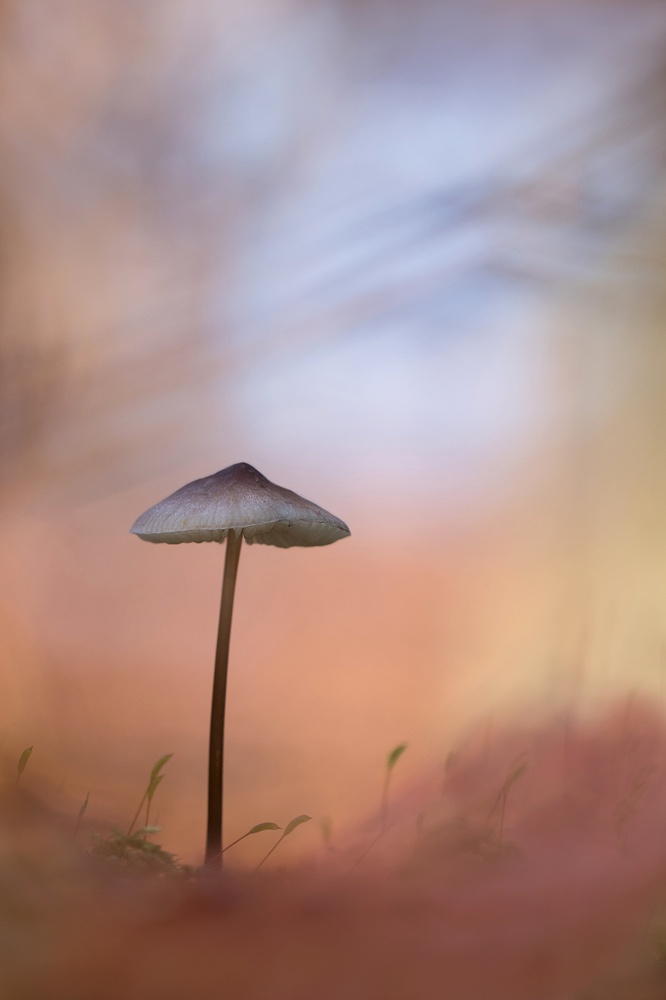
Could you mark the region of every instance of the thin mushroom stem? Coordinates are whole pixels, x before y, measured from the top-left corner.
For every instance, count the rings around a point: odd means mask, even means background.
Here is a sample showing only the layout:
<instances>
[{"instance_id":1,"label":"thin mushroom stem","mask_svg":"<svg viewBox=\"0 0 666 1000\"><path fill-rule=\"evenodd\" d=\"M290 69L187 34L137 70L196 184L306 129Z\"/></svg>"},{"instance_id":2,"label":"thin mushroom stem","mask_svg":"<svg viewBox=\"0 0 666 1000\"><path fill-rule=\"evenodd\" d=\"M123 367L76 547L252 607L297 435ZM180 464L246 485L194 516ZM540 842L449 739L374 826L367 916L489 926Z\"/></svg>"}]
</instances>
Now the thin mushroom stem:
<instances>
[{"instance_id":1,"label":"thin mushroom stem","mask_svg":"<svg viewBox=\"0 0 666 1000\"><path fill-rule=\"evenodd\" d=\"M243 532L228 531L226 542L226 551L213 684L209 752L208 811L205 862L208 866L218 869L222 867L223 775L224 769L224 728L230 635L235 586Z\"/></svg>"}]
</instances>

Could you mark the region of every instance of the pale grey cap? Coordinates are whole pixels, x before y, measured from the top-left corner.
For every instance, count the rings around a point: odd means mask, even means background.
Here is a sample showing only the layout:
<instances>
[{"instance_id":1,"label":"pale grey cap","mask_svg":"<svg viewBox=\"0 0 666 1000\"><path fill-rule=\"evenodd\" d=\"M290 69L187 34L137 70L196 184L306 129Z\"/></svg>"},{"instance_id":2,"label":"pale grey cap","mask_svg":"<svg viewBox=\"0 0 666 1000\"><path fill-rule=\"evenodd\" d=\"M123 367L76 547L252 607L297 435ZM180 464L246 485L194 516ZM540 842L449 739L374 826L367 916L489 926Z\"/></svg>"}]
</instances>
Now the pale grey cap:
<instances>
[{"instance_id":1,"label":"pale grey cap","mask_svg":"<svg viewBox=\"0 0 666 1000\"><path fill-rule=\"evenodd\" d=\"M249 544L258 543L282 547L327 545L351 534L349 529L340 519L308 500L285 488L275 485L249 464L238 463L207 477L193 481L150 508L138 518L130 530L144 540L174 544L188 542L221 541L231 532L240 533Z\"/></svg>"}]
</instances>

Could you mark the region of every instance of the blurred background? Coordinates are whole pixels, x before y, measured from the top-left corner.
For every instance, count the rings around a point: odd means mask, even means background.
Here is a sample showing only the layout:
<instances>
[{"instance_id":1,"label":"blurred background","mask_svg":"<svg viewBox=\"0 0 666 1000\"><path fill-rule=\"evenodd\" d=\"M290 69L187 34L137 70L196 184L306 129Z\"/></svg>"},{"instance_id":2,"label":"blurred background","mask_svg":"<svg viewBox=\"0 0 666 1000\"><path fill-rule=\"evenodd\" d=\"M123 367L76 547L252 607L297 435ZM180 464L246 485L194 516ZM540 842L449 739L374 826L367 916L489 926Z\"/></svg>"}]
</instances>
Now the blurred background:
<instances>
[{"instance_id":1,"label":"blurred background","mask_svg":"<svg viewBox=\"0 0 666 1000\"><path fill-rule=\"evenodd\" d=\"M620 693L666 703L666 585L665 466L666 11L661 0L355 1L213 3L206 0L61 1L3 0L1 16L0 323L0 749L12 768L24 746L35 745L24 782L56 790L63 809L75 811L89 791L89 816L129 822L157 756L174 752L155 804L165 846L191 861L203 848L208 712L224 549L216 545L147 546L127 532L140 512L188 481L242 460L345 519L351 539L319 550L243 549L235 613L229 698L226 841L262 820L284 823L303 811L342 830L376 811L386 753L401 740L411 745L395 781L405 786L438 769L471 728L499 726L503 720L593 714ZM319 834L311 823L299 845L317 846Z\"/></svg>"}]
</instances>

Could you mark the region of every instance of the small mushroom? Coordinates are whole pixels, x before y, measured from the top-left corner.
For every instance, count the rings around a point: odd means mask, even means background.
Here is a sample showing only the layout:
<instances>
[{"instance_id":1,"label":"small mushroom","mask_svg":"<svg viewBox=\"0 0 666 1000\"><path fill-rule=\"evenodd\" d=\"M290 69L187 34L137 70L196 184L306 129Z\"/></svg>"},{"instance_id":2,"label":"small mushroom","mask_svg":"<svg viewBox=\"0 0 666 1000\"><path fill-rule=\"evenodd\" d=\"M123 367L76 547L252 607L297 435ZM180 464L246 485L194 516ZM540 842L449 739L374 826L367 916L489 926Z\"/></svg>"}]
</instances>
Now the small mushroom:
<instances>
[{"instance_id":1,"label":"small mushroom","mask_svg":"<svg viewBox=\"0 0 666 1000\"><path fill-rule=\"evenodd\" d=\"M229 646L235 584L242 540L281 547L326 545L348 536L351 532L340 519L291 491L276 485L247 463L238 463L209 476L189 483L143 513L132 526L131 532L148 541L174 544L186 542L227 541L214 674L209 749L208 814L205 861L209 866L220 868L222 863L222 828L224 728Z\"/></svg>"}]
</instances>

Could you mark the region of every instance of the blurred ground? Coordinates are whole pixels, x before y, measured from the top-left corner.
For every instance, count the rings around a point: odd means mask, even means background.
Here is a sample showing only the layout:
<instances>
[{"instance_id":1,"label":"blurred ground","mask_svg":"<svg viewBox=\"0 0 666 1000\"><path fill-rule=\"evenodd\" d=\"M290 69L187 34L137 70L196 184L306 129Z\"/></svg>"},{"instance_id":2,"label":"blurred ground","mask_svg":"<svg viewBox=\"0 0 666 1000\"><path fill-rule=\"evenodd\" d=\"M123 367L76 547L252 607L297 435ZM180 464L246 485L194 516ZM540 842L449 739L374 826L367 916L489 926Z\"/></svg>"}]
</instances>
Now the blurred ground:
<instances>
[{"instance_id":1,"label":"blurred ground","mask_svg":"<svg viewBox=\"0 0 666 1000\"><path fill-rule=\"evenodd\" d=\"M179 997L291 1000L369 998L428 1000L442 997L505 1000L659 1000L664 990L666 855L664 847L664 755L666 744L663 720L643 703L620 701L591 726L531 725L476 734L421 795L393 803L385 837L376 841L374 829L338 838L285 870L276 858L259 872L231 870L194 879L135 875L83 853L74 840L71 819L62 822L18 787L3 787L0 829L0 984L6 997L51 1000Z\"/></svg>"},{"instance_id":2,"label":"blurred ground","mask_svg":"<svg viewBox=\"0 0 666 1000\"><path fill-rule=\"evenodd\" d=\"M199 2L59 4L57 17L39 0L3 3L0 210L3 240L0 361L2 556L0 579L2 747L10 760L34 743L26 784L54 783L73 815L89 790L91 818L130 816L155 758L174 751L157 810L168 848L191 860L201 851L208 702L223 551L216 546L148 547L126 533L139 512L187 481L242 459L347 520L351 540L313 552L243 551L233 637L229 727L228 839L258 821L329 815L343 829L376 809L386 751L403 739L411 745L396 781L415 785L465 739L470 726L539 719L551 712L593 714L628 689L662 706L664 696L664 323L664 5L653 2L459 4L344 3L215 5ZM294 850L319 843L313 823Z\"/></svg>"}]
</instances>

